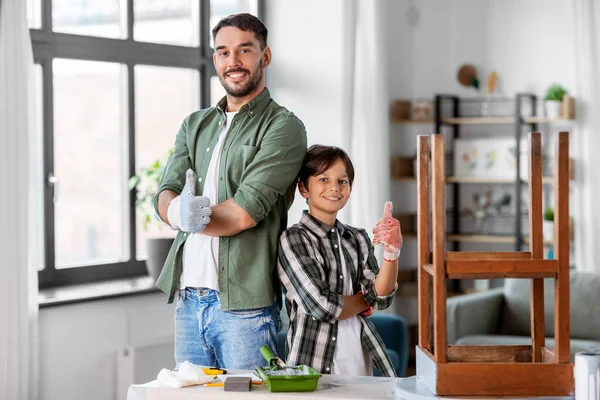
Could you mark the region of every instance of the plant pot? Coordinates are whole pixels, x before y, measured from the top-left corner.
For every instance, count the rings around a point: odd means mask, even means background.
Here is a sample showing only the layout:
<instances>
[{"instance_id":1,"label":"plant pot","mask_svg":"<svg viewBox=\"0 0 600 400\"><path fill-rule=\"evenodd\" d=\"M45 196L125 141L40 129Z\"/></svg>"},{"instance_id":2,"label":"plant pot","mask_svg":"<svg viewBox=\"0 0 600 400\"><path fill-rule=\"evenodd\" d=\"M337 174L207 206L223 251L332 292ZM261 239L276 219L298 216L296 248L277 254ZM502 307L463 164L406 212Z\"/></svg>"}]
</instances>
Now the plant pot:
<instances>
[{"instance_id":1,"label":"plant pot","mask_svg":"<svg viewBox=\"0 0 600 400\"><path fill-rule=\"evenodd\" d=\"M147 250L148 256L146 261L146 265L149 276L155 281L157 280L160 274L174 240L174 238L149 238L147 241Z\"/></svg>"},{"instance_id":2,"label":"plant pot","mask_svg":"<svg viewBox=\"0 0 600 400\"><path fill-rule=\"evenodd\" d=\"M545 101L546 115L547 117L552 118L560 118L561 102L559 101L551 100L553 101Z\"/></svg>"},{"instance_id":3,"label":"plant pot","mask_svg":"<svg viewBox=\"0 0 600 400\"><path fill-rule=\"evenodd\" d=\"M543 240L547 242L549 241L553 241L554 239L554 222L552 221L544 220L543 223Z\"/></svg>"}]
</instances>

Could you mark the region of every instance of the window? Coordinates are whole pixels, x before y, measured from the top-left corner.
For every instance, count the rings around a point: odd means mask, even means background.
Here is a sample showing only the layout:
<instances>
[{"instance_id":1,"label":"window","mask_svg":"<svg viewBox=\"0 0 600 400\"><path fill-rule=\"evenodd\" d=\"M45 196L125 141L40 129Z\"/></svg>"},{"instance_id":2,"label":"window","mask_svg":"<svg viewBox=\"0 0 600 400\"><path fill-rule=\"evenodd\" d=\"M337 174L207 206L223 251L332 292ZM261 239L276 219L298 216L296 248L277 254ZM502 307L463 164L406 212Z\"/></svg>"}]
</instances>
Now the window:
<instances>
[{"instance_id":1,"label":"window","mask_svg":"<svg viewBox=\"0 0 600 400\"><path fill-rule=\"evenodd\" d=\"M129 258L125 244L127 207L125 203L128 197L127 188L122 183L127 174L126 151L127 142L122 121L126 110L123 82L127 71L122 64L62 59L53 59L54 147L54 174L58 179L54 187L55 267L59 269L75 267L83 265L114 263L125 261Z\"/></svg>"},{"instance_id":2,"label":"window","mask_svg":"<svg viewBox=\"0 0 600 400\"><path fill-rule=\"evenodd\" d=\"M199 19L200 13L199 6L200 2L196 0L176 0L162 1L134 0L134 39L139 41L179 45L184 46L197 46L199 43Z\"/></svg>"},{"instance_id":3,"label":"window","mask_svg":"<svg viewBox=\"0 0 600 400\"><path fill-rule=\"evenodd\" d=\"M142 167L164 156L173 143L181 122L192 111L213 105L225 94L212 67L211 29L221 17L234 13L248 12L258 15L260 0L27 0L27 11L36 65L33 86L37 101L33 113L36 128L34 158L41 161L32 167L32 192L38 194L33 203L39 216L35 229L40 235L36 252L41 288L145 275L146 238L172 234L151 227L147 231L135 206L135 195L128 190L128 179Z\"/></svg>"},{"instance_id":4,"label":"window","mask_svg":"<svg viewBox=\"0 0 600 400\"><path fill-rule=\"evenodd\" d=\"M168 149L173 145L178 127L187 115L187 110L192 110L198 108L198 71L187 69L146 66L136 66L134 71L136 103L135 108L136 138L136 170L148 165L156 160L158 155L166 154ZM138 258L146 258L146 239L153 237L163 237L172 235L172 231L165 229L160 229L158 224L152 223L144 227L144 222L138 210L136 221L137 252Z\"/></svg>"}]
</instances>

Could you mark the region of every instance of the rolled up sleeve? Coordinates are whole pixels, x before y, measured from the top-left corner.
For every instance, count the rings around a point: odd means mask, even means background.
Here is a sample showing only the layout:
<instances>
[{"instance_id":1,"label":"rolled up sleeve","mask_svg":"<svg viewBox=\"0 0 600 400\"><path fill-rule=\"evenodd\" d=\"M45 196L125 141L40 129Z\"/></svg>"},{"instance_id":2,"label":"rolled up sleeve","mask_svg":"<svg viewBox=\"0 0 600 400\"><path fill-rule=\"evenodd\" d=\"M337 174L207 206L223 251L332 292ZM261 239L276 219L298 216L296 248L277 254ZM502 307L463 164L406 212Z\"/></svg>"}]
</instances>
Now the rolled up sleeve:
<instances>
[{"instance_id":1,"label":"rolled up sleeve","mask_svg":"<svg viewBox=\"0 0 600 400\"><path fill-rule=\"evenodd\" d=\"M245 170L240 184L234 196L234 201L252 217L255 222L260 222L269 212L280 196L283 196L296 179L305 157L307 144L305 128L301 121L291 113L279 117L272 124L261 143L259 149L251 162Z\"/></svg>"},{"instance_id":2,"label":"rolled up sleeve","mask_svg":"<svg viewBox=\"0 0 600 400\"><path fill-rule=\"evenodd\" d=\"M366 302L375 309L380 310L386 309L391 305L398 288L398 284L396 282L393 290L390 294L383 296L378 296L375 286L375 279L379 271L379 266L374 253L374 248L366 231L360 230L361 237L365 242L368 249L368 256L363 270L361 284Z\"/></svg>"}]
</instances>

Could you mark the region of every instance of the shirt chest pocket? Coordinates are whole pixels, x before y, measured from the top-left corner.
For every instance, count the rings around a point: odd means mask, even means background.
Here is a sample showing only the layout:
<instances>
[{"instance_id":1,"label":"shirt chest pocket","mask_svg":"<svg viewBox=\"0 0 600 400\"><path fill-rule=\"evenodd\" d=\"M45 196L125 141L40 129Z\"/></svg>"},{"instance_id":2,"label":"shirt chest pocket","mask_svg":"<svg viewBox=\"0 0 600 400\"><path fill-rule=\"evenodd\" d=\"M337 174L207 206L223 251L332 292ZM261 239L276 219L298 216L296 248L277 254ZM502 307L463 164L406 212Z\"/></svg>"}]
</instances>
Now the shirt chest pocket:
<instances>
[{"instance_id":1,"label":"shirt chest pocket","mask_svg":"<svg viewBox=\"0 0 600 400\"><path fill-rule=\"evenodd\" d=\"M248 167L253 160L258 150L258 146L245 145L241 145L231 149L227 157L227 165L228 177L231 183L238 186L242 180L244 175L247 171Z\"/></svg>"}]
</instances>

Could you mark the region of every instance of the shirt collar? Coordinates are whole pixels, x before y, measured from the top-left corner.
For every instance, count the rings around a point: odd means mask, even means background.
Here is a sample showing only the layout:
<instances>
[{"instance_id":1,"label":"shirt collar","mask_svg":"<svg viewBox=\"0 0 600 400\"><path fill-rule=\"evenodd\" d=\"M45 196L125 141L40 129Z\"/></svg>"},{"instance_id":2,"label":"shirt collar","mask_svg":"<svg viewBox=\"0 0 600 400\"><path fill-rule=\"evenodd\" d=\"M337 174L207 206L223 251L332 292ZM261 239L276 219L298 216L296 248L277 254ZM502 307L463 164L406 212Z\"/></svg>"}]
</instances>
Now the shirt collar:
<instances>
[{"instance_id":1,"label":"shirt collar","mask_svg":"<svg viewBox=\"0 0 600 400\"><path fill-rule=\"evenodd\" d=\"M263 91L257 96L247 103L240 108L239 113L250 112L251 115L259 111L268 104L271 99L269 90L265 87ZM225 96L217 103L216 108L222 112L226 112L227 102L227 96Z\"/></svg>"},{"instance_id":2,"label":"shirt collar","mask_svg":"<svg viewBox=\"0 0 600 400\"><path fill-rule=\"evenodd\" d=\"M315 234L320 238L324 238L333 231L337 230L343 237L347 237L350 235L350 231L338 220L336 220L334 228L330 228L326 225L314 217L306 210L304 210L301 217L300 223L304 225L307 229Z\"/></svg>"}]
</instances>

